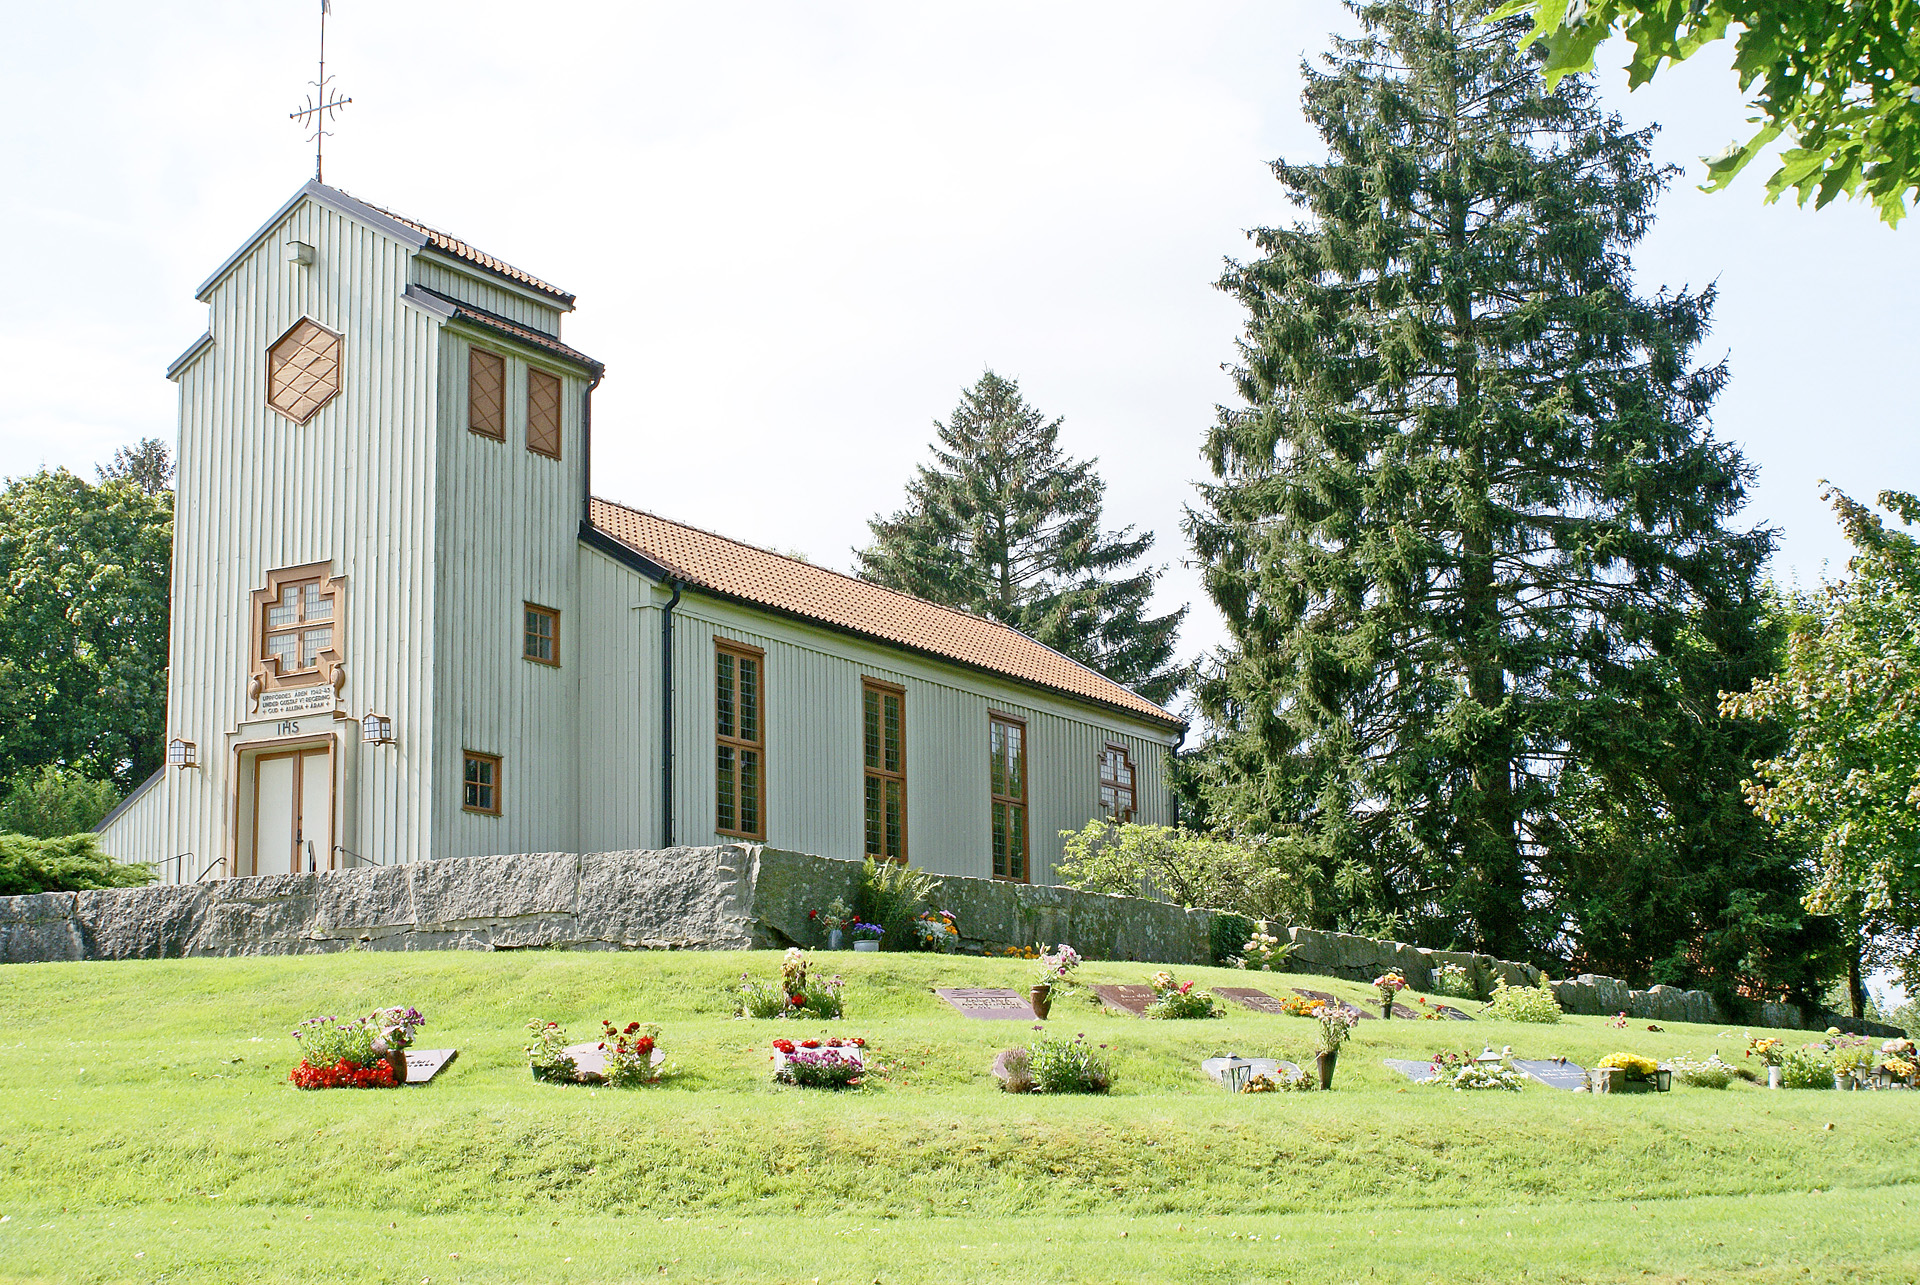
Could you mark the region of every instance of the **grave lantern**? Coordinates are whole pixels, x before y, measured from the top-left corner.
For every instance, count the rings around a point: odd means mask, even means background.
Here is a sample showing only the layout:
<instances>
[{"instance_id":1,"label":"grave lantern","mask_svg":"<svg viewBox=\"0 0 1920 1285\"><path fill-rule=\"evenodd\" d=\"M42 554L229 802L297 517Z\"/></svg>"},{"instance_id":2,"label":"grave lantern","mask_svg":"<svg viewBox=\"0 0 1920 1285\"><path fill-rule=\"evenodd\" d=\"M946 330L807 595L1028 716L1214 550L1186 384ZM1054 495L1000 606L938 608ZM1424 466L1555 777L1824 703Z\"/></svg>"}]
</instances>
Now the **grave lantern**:
<instances>
[{"instance_id":1,"label":"grave lantern","mask_svg":"<svg viewBox=\"0 0 1920 1285\"><path fill-rule=\"evenodd\" d=\"M175 738L168 744L167 761L169 766L182 768L197 767L197 747L195 743L181 738Z\"/></svg>"},{"instance_id":2,"label":"grave lantern","mask_svg":"<svg viewBox=\"0 0 1920 1285\"><path fill-rule=\"evenodd\" d=\"M1654 1077L1654 1085L1656 1092L1663 1093L1671 1092L1672 1069L1665 1066L1659 1066L1656 1071Z\"/></svg>"},{"instance_id":3,"label":"grave lantern","mask_svg":"<svg viewBox=\"0 0 1920 1285\"><path fill-rule=\"evenodd\" d=\"M389 744L393 743L392 721L389 717L370 712L362 719L363 742L370 744Z\"/></svg>"}]
</instances>

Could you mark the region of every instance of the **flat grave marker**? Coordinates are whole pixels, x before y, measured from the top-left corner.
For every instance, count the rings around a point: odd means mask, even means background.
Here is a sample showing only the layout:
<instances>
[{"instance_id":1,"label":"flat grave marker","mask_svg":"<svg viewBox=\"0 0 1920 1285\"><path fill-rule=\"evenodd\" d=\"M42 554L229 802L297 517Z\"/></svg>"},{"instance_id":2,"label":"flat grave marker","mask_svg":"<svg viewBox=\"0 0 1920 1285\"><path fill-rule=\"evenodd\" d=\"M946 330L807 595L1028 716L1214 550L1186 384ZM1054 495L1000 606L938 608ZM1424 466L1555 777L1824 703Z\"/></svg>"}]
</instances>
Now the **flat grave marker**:
<instances>
[{"instance_id":1,"label":"flat grave marker","mask_svg":"<svg viewBox=\"0 0 1920 1285\"><path fill-rule=\"evenodd\" d=\"M458 1049L415 1049L409 1048L406 1053L407 1075L407 1085L427 1084L446 1066L458 1057Z\"/></svg>"},{"instance_id":2,"label":"flat grave marker","mask_svg":"<svg viewBox=\"0 0 1920 1285\"><path fill-rule=\"evenodd\" d=\"M605 1081L607 1069L607 1054L602 1049L599 1041L568 1046L564 1051L575 1061L575 1078L580 1081ZM651 1053L650 1064L657 1067L665 1061L665 1053L657 1048Z\"/></svg>"},{"instance_id":3,"label":"flat grave marker","mask_svg":"<svg viewBox=\"0 0 1920 1285\"><path fill-rule=\"evenodd\" d=\"M1094 988L1097 995L1107 1005L1138 1016L1144 1015L1145 1009L1157 999L1157 993L1152 986L1141 984L1099 985Z\"/></svg>"},{"instance_id":4,"label":"flat grave marker","mask_svg":"<svg viewBox=\"0 0 1920 1285\"><path fill-rule=\"evenodd\" d=\"M1260 1075L1276 1080L1299 1077L1302 1073L1297 1065L1287 1060L1268 1058L1239 1058L1230 1056L1209 1058L1201 1062L1201 1069L1217 1083L1224 1083L1225 1070L1230 1063L1245 1063L1250 1067L1249 1076Z\"/></svg>"},{"instance_id":5,"label":"flat grave marker","mask_svg":"<svg viewBox=\"0 0 1920 1285\"><path fill-rule=\"evenodd\" d=\"M1245 987L1213 987L1213 993L1248 1009L1273 1015L1286 1015L1286 1011L1274 997L1258 989Z\"/></svg>"},{"instance_id":6,"label":"flat grave marker","mask_svg":"<svg viewBox=\"0 0 1920 1285\"><path fill-rule=\"evenodd\" d=\"M1514 1067L1536 1080L1550 1087L1571 1091L1584 1087L1587 1082L1586 1072L1583 1068L1564 1059L1544 1060L1514 1060Z\"/></svg>"},{"instance_id":7,"label":"flat grave marker","mask_svg":"<svg viewBox=\"0 0 1920 1285\"><path fill-rule=\"evenodd\" d=\"M1436 1078L1434 1068L1430 1062L1401 1059L1384 1059L1384 1064L1391 1069L1404 1075L1416 1083L1426 1083Z\"/></svg>"},{"instance_id":8,"label":"flat grave marker","mask_svg":"<svg viewBox=\"0 0 1920 1285\"><path fill-rule=\"evenodd\" d=\"M1397 1002L1392 1005L1392 1011L1394 1018L1404 1020L1418 1020L1420 1015L1417 1011L1403 1004Z\"/></svg>"},{"instance_id":9,"label":"flat grave marker","mask_svg":"<svg viewBox=\"0 0 1920 1285\"><path fill-rule=\"evenodd\" d=\"M989 988L936 988L934 994L967 1017L982 1020L1034 1020L1034 1015L1029 997L1009 989Z\"/></svg>"},{"instance_id":10,"label":"flat grave marker","mask_svg":"<svg viewBox=\"0 0 1920 1285\"><path fill-rule=\"evenodd\" d=\"M1356 1013L1360 1019L1372 1019L1374 1015L1347 1003L1331 993L1295 988L1294 993L1300 996L1344 1007Z\"/></svg>"}]
</instances>

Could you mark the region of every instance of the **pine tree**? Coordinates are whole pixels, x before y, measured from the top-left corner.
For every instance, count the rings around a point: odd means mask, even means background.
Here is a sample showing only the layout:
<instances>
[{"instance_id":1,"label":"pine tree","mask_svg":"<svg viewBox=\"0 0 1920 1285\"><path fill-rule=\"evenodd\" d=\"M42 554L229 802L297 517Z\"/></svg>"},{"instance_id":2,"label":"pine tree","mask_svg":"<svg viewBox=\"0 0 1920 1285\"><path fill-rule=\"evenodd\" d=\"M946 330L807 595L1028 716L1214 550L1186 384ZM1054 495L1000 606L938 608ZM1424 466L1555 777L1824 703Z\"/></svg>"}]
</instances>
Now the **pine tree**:
<instances>
[{"instance_id":1,"label":"pine tree","mask_svg":"<svg viewBox=\"0 0 1920 1285\"><path fill-rule=\"evenodd\" d=\"M1205 450L1215 476L1187 524L1232 638L1201 689L1203 706L1217 725L1211 807L1239 824L1308 825L1318 837L1333 885L1433 944L1464 943L1520 959L1572 933L1543 867L1563 772L1606 752L1611 721L1630 715L1643 672L1679 646L1690 612L1749 601L1773 535L1728 529L1752 473L1734 449L1713 439L1707 417L1727 371L1687 362L1708 327L1713 292L1636 295L1627 252L1645 234L1670 173L1650 160L1651 131L1627 132L1574 76L1549 94L1515 43L1526 23L1488 23L1483 0L1393 0L1349 4L1365 30L1306 73L1305 110L1329 149L1325 164L1273 166L1305 220L1251 233L1260 257L1229 266L1220 284L1249 311L1236 380L1244 405L1222 410Z\"/></svg>"},{"instance_id":2,"label":"pine tree","mask_svg":"<svg viewBox=\"0 0 1920 1285\"><path fill-rule=\"evenodd\" d=\"M1185 608L1156 618L1145 614L1159 570L1126 571L1152 548L1153 534L1101 529L1105 485L1095 470L1096 460L1076 461L1062 453L1057 442L1061 419L1050 420L1023 400L1017 382L987 371L963 397L946 424L938 423L933 465L922 465L908 488L908 505L890 517L869 520L873 544L856 552L860 576L876 583L1007 624L1160 703L1171 698L1179 679L1169 662Z\"/></svg>"}]
</instances>

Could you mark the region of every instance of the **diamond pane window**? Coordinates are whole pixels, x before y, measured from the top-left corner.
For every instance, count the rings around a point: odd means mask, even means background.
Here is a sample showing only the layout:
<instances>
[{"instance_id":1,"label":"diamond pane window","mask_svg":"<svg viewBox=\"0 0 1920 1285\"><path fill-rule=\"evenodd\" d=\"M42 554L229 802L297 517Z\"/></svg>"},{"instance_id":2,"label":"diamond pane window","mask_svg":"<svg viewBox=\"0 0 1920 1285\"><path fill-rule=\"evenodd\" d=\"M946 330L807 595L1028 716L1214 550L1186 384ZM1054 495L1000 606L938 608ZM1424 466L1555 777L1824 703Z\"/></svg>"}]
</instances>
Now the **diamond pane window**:
<instances>
[{"instance_id":1,"label":"diamond pane window","mask_svg":"<svg viewBox=\"0 0 1920 1285\"><path fill-rule=\"evenodd\" d=\"M297 423L304 424L340 392L341 337L310 319L303 319L271 346L268 352L268 406Z\"/></svg>"}]
</instances>

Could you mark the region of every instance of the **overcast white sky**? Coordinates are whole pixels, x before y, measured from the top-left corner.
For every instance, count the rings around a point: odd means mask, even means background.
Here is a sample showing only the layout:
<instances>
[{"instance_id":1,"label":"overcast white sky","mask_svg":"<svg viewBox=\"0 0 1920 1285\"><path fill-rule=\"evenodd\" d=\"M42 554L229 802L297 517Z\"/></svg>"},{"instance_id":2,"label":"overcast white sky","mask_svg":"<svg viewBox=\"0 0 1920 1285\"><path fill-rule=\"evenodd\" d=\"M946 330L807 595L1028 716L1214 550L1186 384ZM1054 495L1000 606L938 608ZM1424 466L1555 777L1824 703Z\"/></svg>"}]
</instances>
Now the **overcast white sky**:
<instances>
[{"instance_id":1,"label":"overcast white sky","mask_svg":"<svg viewBox=\"0 0 1920 1285\"><path fill-rule=\"evenodd\" d=\"M1266 162L1321 154L1299 114L1297 63L1350 21L1331 0L1197 3L766 3L712 5L336 0L329 65L353 100L329 144L328 181L441 227L581 296L565 337L610 368L595 405L594 480L598 493L845 569L870 513L897 507L904 482L960 390L990 364L1064 422L1068 449L1101 458L1112 521L1158 532L1164 606L1196 603L1182 648L1191 653L1220 640L1178 530L1241 316L1211 285L1249 227L1289 217ZM317 0L89 4L10 6L0 82L0 476L61 464L90 473L118 445L173 430L176 405L163 368L206 327L197 284L310 174L311 151L287 116L311 79ZM1741 131L1744 112L1721 46L1636 94L1608 73L1610 101L1633 122L1661 122L1660 155L1687 166L1637 260L1644 289L1720 282L1721 306L1706 358L1730 352L1734 377L1716 421L1762 470L1748 519L1785 529L1780 572L1809 580L1846 555L1815 487L1823 476L1858 494L1920 486L1920 416L1914 393L1920 223L1889 233L1862 207L1763 206L1760 173L1729 194L1699 194L1699 161Z\"/></svg>"}]
</instances>

